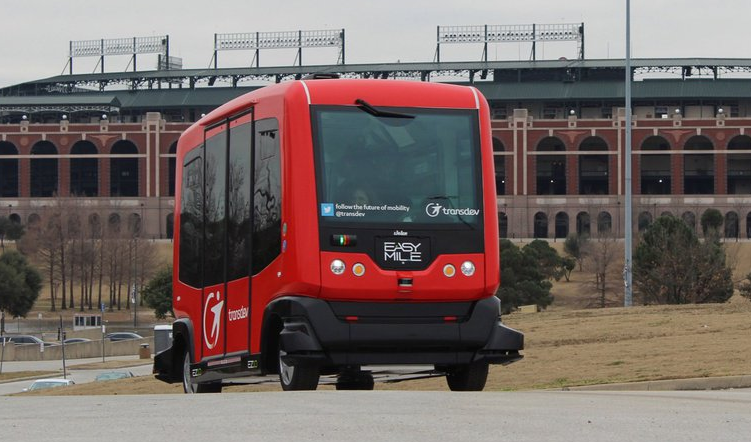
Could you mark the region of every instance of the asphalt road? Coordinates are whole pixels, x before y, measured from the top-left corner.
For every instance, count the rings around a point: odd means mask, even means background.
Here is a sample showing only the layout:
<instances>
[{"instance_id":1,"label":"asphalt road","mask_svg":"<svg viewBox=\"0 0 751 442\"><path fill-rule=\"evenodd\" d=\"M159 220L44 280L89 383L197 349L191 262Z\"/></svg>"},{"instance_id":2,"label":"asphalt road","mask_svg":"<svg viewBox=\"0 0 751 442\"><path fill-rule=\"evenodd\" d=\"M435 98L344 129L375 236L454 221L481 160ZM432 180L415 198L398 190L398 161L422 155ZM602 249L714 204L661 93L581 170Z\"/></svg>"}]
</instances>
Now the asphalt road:
<instances>
[{"instance_id":1,"label":"asphalt road","mask_svg":"<svg viewBox=\"0 0 751 442\"><path fill-rule=\"evenodd\" d=\"M186 442L211 440L224 441L440 441L589 442L618 441L735 442L748 440L751 433L751 390L675 392L550 392L476 393L379 391L362 392L336 391L188 395L39 397L0 397L0 431L3 439L16 442L49 440L78 442L109 440L140 442L174 440Z\"/></svg>"}]
</instances>

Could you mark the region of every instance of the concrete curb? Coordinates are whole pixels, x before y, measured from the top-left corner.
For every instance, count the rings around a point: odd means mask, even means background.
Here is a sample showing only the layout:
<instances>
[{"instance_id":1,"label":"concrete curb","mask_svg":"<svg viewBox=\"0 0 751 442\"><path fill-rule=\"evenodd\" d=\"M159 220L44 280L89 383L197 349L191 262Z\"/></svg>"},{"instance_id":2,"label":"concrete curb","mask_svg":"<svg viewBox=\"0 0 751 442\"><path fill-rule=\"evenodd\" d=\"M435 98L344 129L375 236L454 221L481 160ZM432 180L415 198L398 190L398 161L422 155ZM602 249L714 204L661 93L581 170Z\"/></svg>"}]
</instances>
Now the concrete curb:
<instances>
[{"instance_id":1,"label":"concrete curb","mask_svg":"<svg viewBox=\"0 0 751 442\"><path fill-rule=\"evenodd\" d=\"M679 379L650 381L627 383L621 383L568 387L561 388L564 391L665 391L716 390L746 388L751 388L751 375L742 375L740 376L708 377L702 378Z\"/></svg>"}]
</instances>

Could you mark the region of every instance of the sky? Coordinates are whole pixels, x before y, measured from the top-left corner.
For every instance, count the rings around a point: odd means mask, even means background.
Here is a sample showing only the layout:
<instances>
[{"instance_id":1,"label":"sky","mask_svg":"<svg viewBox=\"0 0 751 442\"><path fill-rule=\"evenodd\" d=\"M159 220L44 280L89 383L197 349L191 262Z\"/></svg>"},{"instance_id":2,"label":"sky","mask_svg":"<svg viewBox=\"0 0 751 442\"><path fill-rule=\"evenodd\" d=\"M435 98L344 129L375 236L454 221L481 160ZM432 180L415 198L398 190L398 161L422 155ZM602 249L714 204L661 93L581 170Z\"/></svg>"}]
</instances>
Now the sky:
<instances>
[{"instance_id":1,"label":"sky","mask_svg":"<svg viewBox=\"0 0 751 442\"><path fill-rule=\"evenodd\" d=\"M626 0L433 0L358 0L204 1L140 0L108 1L0 0L0 87L67 73L69 41L169 35L171 55L182 57L184 68L207 68L213 53L213 38L215 33L345 29L346 63L411 62L432 61L436 51L436 26L585 23L585 58L590 59L623 58L625 53ZM632 58L718 57L723 58L751 58L750 30L751 4L748 0L726 0L719 2L704 0L631 0ZM489 51L489 60L529 60L531 47L527 44L491 44ZM482 45L444 45L441 49L441 61L475 61L481 59ZM576 43L570 42L538 46L537 59L576 58ZM261 66L293 65L296 50L261 50ZM338 50L332 48L303 49L304 64L335 64ZM220 67L250 66L253 52L220 52ZM90 73L96 69L96 58L75 58L74 73ZM129 56L106 58L106 71L122 71L128 68ZM138 67L143 70L156 68L156 54L138 56Z\"/></svg>"}]
</instances>

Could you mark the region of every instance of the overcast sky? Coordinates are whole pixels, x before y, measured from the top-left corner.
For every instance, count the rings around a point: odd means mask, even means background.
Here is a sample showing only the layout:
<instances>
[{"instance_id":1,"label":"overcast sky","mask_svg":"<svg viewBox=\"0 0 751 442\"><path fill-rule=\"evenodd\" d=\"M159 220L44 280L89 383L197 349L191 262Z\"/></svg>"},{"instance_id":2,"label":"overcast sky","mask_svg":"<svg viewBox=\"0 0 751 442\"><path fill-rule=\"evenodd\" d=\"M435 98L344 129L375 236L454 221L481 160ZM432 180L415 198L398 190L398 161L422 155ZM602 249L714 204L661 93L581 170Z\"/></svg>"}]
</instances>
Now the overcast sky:
<instances>
[{"instance_id":1,"label":"overcast sky","mask_svg":"<svg viewBox=\"0 0 751 442\"><path fill-rule=\"evenodd\" d=\"M182 57L185 68L204 68L209 66L212 54L214 33L340 29L346 30L346 61L351 63L432 61L435 52L436 26L581 23L585 23L585 55L588 59L623 58L625 51L625 0L433 0L358 0L204 1L140 0L106 1L0 0L0 87L57 75L65 70L70 40L169 35L171 55ZM704 0L631 0L632 56L636 58L659 57L708 57L751 58L751 2L747 0L726 0L719 2ZM500 44L489 47L489 58L503 60L529 60L530 45ZM442 47L442 61L480 60L482 45L447 45ZM576 58L576 43L538 45L537 59ZM261 66L292 65L295 58L295 50L268 50L261 52ZM334 64L337 58L336 49L303 49L304 64ZM220 53L220 67L249 66L253 53L233 51ZM94 71L97 58L75 59L74 73L85 73ZM129 57L106 58L106 71L125 70ZM138 69L155 69L156 55L138 56Z\"/></svg>"}]
</instances>

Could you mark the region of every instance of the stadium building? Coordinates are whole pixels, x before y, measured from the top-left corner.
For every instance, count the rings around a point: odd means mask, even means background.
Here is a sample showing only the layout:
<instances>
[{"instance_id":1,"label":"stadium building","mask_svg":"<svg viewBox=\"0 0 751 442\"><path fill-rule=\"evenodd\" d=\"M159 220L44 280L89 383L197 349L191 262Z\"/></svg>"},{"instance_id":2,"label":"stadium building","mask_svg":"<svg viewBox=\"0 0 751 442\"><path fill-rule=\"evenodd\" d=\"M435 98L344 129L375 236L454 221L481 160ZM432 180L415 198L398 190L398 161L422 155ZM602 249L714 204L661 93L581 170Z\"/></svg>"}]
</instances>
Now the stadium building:
<instances>
[{"instance_id":1,"label":"stadium building","mask_svg":"<svg viewBox=\"0 0 751 442\"><path fill-rule=\"evenodd\" d=\"M176 143L182 131L203 115L228 100L267 83L298 79L310 74L335 74L346 77L448 81L475 85L488 99L492 113L500 235L511 238L563 238L573 232L622 236L625 187L625 60L584 60L582 24L580 57L572 60L487 61L465 62L441 62L437 46L436 61L423 63L344 64L342 29L340 61L333 65L266 67L184 69L160 62L158 70L77 74L70 73L0 89L0 213L22 223L32 221L47 207L74 196L85 197L86 206L111 222L135 224L146 237L171 238L172 230ZM698 230L699 219L708 208L718 209L724 216L724 236L735 239L751 239L751 59L667 59L633 59L632 181L634 229L642 229L663 213L676 215Z\"/></svg>"}]
</instances>

